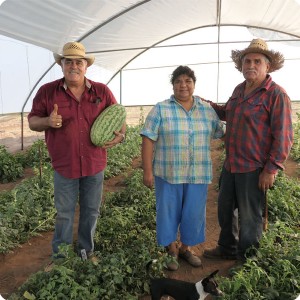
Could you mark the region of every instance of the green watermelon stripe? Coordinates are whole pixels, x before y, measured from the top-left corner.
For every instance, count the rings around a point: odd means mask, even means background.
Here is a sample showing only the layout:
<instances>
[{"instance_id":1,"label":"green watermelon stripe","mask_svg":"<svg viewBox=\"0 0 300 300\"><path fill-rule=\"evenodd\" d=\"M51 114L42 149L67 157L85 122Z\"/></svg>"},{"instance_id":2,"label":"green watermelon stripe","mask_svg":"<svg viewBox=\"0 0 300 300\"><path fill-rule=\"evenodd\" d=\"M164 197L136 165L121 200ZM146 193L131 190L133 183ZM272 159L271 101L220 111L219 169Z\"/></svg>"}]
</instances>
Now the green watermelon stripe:
<instances>
[{"instance_id":1,"label":"green watermelon stripe","mask_svg":"<svg viewBox=\"0 0 300 300\"><path fill-rule=\"evenodd\" d=\"M92 143L97 146L103 146L107 142L113 140L115 136L113 131L120 131L124 122L126 118L126 112L125 107L119 104L114 104L105 109L96 119L93 124L91 130L90 135Z\"/></svg>"}]
</instances>

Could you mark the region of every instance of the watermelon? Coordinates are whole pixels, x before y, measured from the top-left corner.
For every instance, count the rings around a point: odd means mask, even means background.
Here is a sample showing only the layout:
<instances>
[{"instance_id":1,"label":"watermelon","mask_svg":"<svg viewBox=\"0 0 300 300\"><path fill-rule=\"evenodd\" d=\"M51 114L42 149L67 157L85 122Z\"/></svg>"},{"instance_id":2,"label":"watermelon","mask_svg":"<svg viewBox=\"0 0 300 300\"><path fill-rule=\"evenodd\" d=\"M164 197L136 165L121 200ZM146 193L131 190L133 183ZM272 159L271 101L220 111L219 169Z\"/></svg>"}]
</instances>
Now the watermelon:
<instances>
[{"instance_id":1,"label":"watermelon","mask_svg":"<svg viewBox=\"0 0 300 300\"><path fill-rule=\"evenodd\" d=\"M115 104L106 108L96 119L91 127L90 136L92 143L97 146L103 146L107 142L113 140L115 136L114 131L120 131L125 121L126 117L126 112L125 107L119 104Z\"/></svg>"}]
</instances>

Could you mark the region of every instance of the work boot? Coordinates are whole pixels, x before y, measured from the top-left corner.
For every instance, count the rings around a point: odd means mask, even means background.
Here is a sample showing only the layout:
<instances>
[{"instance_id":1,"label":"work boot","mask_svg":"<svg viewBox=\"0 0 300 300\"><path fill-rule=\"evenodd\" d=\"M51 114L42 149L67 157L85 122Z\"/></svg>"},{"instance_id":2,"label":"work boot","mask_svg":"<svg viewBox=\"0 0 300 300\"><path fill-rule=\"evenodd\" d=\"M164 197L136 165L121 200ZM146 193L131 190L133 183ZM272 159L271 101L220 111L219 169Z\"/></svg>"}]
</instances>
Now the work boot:
<instances>
[{"instance_id":1,"label":"work boot","mask_svg":"<svg viewBox=\"0 0 300 300\"><path fill-rule=\"evenodd\" d=\"M194 252L189 249L188 249L183 252L179 251L179 257L183 259L188 262L188 263L194 267L201 267L202 265L201 259L197 256L196 255Z\"/></svg>"},{"instance_id":2,"label":"work boot","mask_svg":"<svg viewBox=\"0 0 300 300\"><path fill-rule=\"evenodd\" d=\"M237 259L237 255L232 253L227 253L221 250L220 246L217 246L217 247L209 249L204 250L203 255L205 258L214 259L235 260Z\"/></svg>"}]
</instances>

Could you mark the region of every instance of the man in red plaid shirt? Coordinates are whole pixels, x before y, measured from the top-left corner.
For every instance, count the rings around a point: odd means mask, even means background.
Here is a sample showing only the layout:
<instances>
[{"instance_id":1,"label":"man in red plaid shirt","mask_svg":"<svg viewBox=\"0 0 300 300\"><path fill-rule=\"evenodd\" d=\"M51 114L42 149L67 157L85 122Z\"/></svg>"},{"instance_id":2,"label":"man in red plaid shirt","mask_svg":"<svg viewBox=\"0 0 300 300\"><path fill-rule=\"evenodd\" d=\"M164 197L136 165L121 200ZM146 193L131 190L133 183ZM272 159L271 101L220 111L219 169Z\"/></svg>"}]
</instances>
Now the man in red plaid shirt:
<instances>
[{"instance_id":1,"label":"man in red plaid shirt","mask_svg":"<svg viewBox=\"0 0 300 300\"><path fill-rule=\"evenodd\" d=\"M220 179L220 189L218 201L218 217L221 230L217 247L205 250L203 255L208 258L231 259L245 259L246 250L252 246L258 247L263 230L263 214L266 191L273 186L278 169L284 169L283 163L288 157L292 144L293 136L290 98L284 89L274 82L269 74L281 68L285 60L281 53L269 50L266 42L260 39L254 39L246 49L232 51L232 58L237 69L242 72L245 80L235 88L232 95L225 105L218 105L211 102L220 119L226 121L226 135L225 140L226 156Z\"/></svg>"}]
</instances>

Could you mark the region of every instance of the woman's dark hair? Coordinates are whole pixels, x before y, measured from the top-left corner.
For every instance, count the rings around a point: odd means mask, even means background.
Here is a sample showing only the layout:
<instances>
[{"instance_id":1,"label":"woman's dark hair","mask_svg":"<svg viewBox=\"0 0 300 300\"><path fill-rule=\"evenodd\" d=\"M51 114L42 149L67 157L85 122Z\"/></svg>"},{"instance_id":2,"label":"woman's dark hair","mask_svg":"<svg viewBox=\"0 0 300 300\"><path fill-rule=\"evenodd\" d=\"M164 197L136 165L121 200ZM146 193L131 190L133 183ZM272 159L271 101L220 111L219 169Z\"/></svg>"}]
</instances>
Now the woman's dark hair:
<instances>
[{"instance_id":1,"label":"woman's dark hair","mask_svg":"<svg viewBox=\"0 0 300 300\"><path fill-rule=\"evenodd\" d=\"M173 85L176 79L181 75L186 75L191 78L193 79L194 83L196 83L196 77L193 70L191 69L187 66L178 66L173 72L171 76L171 77L170 81L172 85Z\"/></svg>"}]
</instances>

